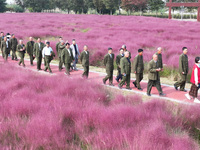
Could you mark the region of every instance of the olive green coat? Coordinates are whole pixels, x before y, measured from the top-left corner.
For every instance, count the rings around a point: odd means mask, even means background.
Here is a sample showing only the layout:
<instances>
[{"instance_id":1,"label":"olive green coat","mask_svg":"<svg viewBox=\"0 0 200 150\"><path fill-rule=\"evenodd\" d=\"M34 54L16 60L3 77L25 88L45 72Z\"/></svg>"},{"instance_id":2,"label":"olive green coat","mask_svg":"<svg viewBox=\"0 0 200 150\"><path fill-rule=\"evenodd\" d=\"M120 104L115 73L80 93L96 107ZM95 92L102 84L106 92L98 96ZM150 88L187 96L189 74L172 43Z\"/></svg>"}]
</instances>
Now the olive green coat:
<instances>
[{"instance_id":1,"label":"olive green coat","mask_svg":"<svg viewBox=\"0 0 200 150\"><path fill-rule=\"evenodd\" d=\"M25 47L24 43L22 48L22 45L18 44L17 47L18 54L20 58L24 57L25 50L23 51L19 51L24 47Z\"/></svg>"},{"instance_id":2,"label":"olive green coat","mask_svg":"<svg viewBox=\"0 0 200 150\"><path fill-rule=\"evenodd\" d=\"M148 63L148 76L149 80L159 80L160 79L159 74L160 73L155 70L159 68L157 63L155 63L153 59Z\"/></svg>"},{"instance_id":3,"label":"olive green coat","mask_svg":"<svg viewBox=\"0 0 200 150\"><path fill-rule=\"evenodd\" d=\"M59 41L56 45L56 51L58 55L58 51L60 43Z\"/></svg>"},{"instance_id":4,"label":"olive green coat","mask_svg":"<svg viewBox=\"0 0 200 150\"><path fill-rule=\"evenodd\" d=\"M124 73L127 75L131 74L131 62L130 64L126 57L124 57L120 60L121 74L125 74Z\"/></svg>"},{"instance_id":5,"label":"olive green coat","mask_svg":"<svg viewBox=\"0 0 200 150\"><path fill-rule=\"evenodd\" d=\"M40 48L39 49L39 44L38 43L34 43L33 51L33 55L36 57L42 57L42 51L45 46L44 43L41 42L40 44Z\"/></svg>"},{"instance_id":6,"label":"olive green coat","mask_svg":"<svg viewBox=\"0 0 200 150\"><path fill-rule=\"evenodd\" d=\"M179 73L183 74L181 73L184 72L184 74L188 74L189 69L188 60L188 56L183 54L181 54L179 58Z\"/></svg>"},{"instance_id":7,"label":"olive green coat","mask_svg":"<svg viewBox=\"0 0 200 150\"><path fill-rule=\"evenodd\" d=\"M114 54L111 54L112 58L111 59L110 54L106 54L104 57L104 65L106 66L106 70L114 70Z\"/></svg>"},{"instance_id":8,"label":"olive green coat","mask_svg":"<svg viewBox=\"0 0 200 150\"><path fill-rule=\"evenodd\" d=\"M29 55L33 55L33 50L35 42L33 40L33 44L32 46L31 41L27 42L26 48L27 52Z\"/></svg>"},{"instance_id":9,"label":"olive green coat","mask_svg":"<svg viewBox=\"0 0 200 150\"><path fill-rule=\"evenodd\" d=\"M85 51L83 51L80 56L80 60L83 66L89 66L89 53L87 50L87 55Z\"/></svg>"},{"instance_id":10,"label":"olive green coat","mask_svg":"<svg viewBox=\"0 0 200 150\"><path fill-rule=\"evenodd\" d=\"M143 73L144 69L143 56L141 55L142 56L138 55L137 55L134 60L133 65L133 72L139 73Z\"/></svg>"},{"instance_id":11,"label":"olive green coat","mask_svg":"<svg viewBox=\"0 0 200 150\"><path fill-rule=\"evenodd\" d=\"M11 49L15 51L17 47L18 43L18 40L16 38L12 38L10 41L11 47Z\"/></svg>"},{"instance_id":12,"label":"olive green coat","mask_svg":"<svg viewBox=\"0 0 200 150\"><path fill-rule=\"evenodd\" d=\"M123 58L123 57L120 53L118 56L117 54L116 61L117 66L119 69L120 63L121 58Z\"/></svg>"},{"instance_id":13,"label":"olive green coat","mask_svg":"<svg viewBox=\"0 0 200 150\"><path fill-rule=\"evenodd\" d=\"M8 43L8 47L7 49L6 41L2 41L1 44L1 49L4 53L9 54L10 52L11 46L9 40Z\"/></svg>"},{"instance_id":14,"label":"olive green coat","mask_svg":"<svg viewBox=\"0 0 200 150\"><path fill-rule=\"evenodd\" d=\"M162 55L162 54L155 53L158 57L158 62L157 60L158 65L159 66L157 67L162 69L163 68Z\"/></svg>"},{"instance_id":15,"label":"olive green coat","mask_svg":"<svg viewBox=\"0 0 200 150\"><path fill-rule=\"evenodd\" d=\"M69 64L70 63L74 60L72 52L72 50L73 49L69 48L70 52L70 55L68 50L66 49L68 48L64 48L61 54L61 58L63 63L65 64Z\"/></svg>"},{"instance_id":16,"label":"olive green coat","mask_svg":"<svg viewBox=\"0 0 200 150\"><path fill-rule=\"evenodd\" d=\"M57 53L59 58L60 58L63 50L64 50L65 46L65 44L63 45L59 44L58 47L58 52Z\"/></svg>"}]
</instances>

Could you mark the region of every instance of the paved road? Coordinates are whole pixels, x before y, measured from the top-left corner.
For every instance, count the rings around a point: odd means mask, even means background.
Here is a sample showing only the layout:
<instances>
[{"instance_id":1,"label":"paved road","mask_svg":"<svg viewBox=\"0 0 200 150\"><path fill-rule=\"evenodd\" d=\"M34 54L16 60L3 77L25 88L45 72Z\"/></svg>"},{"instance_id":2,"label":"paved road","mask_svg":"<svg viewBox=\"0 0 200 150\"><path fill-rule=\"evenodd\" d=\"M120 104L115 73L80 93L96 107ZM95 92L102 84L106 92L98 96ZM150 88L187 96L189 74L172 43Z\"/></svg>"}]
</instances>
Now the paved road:
<instances>
[{"instance_id":1,"label":"paved road","mask_svg":"<svg viewBox=\"0 0 200 150\"><path fill-rule=\"evenodd\" d=\"M154 86L152 89L152 98L157 98L171 101L180 103L189 104L193 104L197 105L192 101L188 100L185 96L186 92L176 91L173 86L162 84L162 86L163 92L167 95L164 97L160 97L159 98L157 89ZM103 84L102 80L103 78L106 74L104 73L92 71L90 71L89 77L88 81L89 80L96 82L100 84ZM142 83L141 81L141 86L143 89L143 91L140 91L135 88L133 84L131 84L132 91L129 90L127 91L142 95L146 95L147 87L147 81L143 81ZM65 75L64 74L65 71L64 68L62 72L59 72L58 67L59 66L55 64L51 64L51 68L53 73L53 75L60 75L67 76ZM37 71L36 66L36 62L34 62L34 66L31 66L29 60L27 59L25 59L25 63L26 65L25 69L30 69L34 71ZM82 69L77 70L79 71L75 71L71 72L71 78L77 78L81 77L83 71L82 70ZM18 62L11 60L10 56L8 59L8 63L14 64L14 65L18 66ZM114 79L114 84L115 86L110 88L114 88L118 89L118 84ZM0 59L0 63L4 63L4 61L1 56ZM44 73L46 72L42 71L39 71L39 73ZM44 69L44 67L42 64L42 69ZM123 86L123 89L121 90L126 90ZM48 73L46 73L46 74L50 74ZM105 85L108 86L110 85ZM133 79L132 80L133 82ZM199 98L200 100L200 97Z\"/></svg>"}]
</instances>

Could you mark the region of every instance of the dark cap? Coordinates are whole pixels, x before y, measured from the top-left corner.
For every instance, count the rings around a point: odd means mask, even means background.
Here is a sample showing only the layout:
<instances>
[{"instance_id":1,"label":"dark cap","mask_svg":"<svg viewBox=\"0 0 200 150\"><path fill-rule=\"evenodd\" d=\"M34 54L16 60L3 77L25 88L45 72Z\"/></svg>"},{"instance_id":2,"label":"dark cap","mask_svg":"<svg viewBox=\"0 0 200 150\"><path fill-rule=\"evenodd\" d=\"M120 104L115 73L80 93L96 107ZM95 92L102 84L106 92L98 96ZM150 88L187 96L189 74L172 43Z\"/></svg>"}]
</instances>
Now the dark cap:
<instances>
[{"instance_id":1,"label":"dark cap","mask_svg":"<svg viewBox=\"0 0 200 150\"><path fill-rule=\"evenodd\" d=\"M143 49L138 49L138 53L143 52Z\"/></svg>"},{"instance_id":2,"label":"dark cap","mask_svg":"<svg viewBox=\"0 0 200 150\"><path fill-rule=\"evenodd\" d=\"M50 42L46 42L47 45L50 45Z\"/></svg>"},{"instance_id":3,"label":"dark cap","mask_svg":"<svg viewBox=\"0 0 200 150\"><path fill-rule=\"evenodd\" d=\"M66 45L70 45L70 43L66 43L65 45L68 46Z\"/></svg>"}]
</instances>

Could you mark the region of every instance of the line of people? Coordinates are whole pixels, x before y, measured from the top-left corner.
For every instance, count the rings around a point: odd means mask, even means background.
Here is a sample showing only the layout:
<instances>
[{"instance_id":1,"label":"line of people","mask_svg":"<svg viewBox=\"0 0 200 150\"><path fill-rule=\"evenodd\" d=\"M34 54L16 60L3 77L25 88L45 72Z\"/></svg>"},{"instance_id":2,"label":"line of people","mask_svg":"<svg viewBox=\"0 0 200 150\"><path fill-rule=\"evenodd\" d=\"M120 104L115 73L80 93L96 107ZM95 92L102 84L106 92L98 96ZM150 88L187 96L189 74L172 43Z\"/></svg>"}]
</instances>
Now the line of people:
<instances>
[{"instance_id":1,"label":"line of people","mask_svg":"<svg viewBox=\"0 0 200 150\"><path fill-rule=\"evenodd\" d=\"M33 61L36 57L37 61L37 71L41 70L41 66L42 58L44 58L45 67L44 71L48 71L52 73L50 66L50 62L55 56L53 50L50 46L50 42L46 40L45 43L46 44L42 43L40 38L38 38L36 43L34 42L32 37L30 37L26 45L23 44L23 40L19 40L19 45L14 33L11 38L10 34L7 34L5 37L3 32L1 32L0 41L2 55L6 62L11 49L12 53L12 60L18 60L16 53L17 50L20 58L19 64L25 66L24 61L24 54L27 52L30 58L30 64L33 65ZM121 89L126 83L126 89L131 90L130 86L131 72L133 69L136 79L132 84L139 90L143 90L140 83L143 79L144 68L143 53L143 49L138 49L138 54L134 57L133 65L131 62L131 53L127 50L126 45L122 45L119 51L119 55L116 56L117 74L116 81L119 83L118 86ZM79 56L81 62L84 69L82 76L88 79L89 71L89 53L87 44L84 46L84 50L80 54L78 46L74 38L71 45L68 41L64 42L63 38L59 36L59 41L56 45L56 49L59 60L59 65L58 67L59 71L62 71L64 63L65 69L65 74L70 76L70 71L74 70L77 71L76 65L78 62ZM162 90L160 81L160 77L159 72L163 71L162 50L160 46L154 55L152 60L148 64L147 71L148 69L148 76L147 95L151 97L151 90L154 85L157 89L160 96L165 96ZM187 47L182 47L182 53L179 58L179 68L180 78L174 85L174 87L177 91L180 86L180 91L186 92L185 87L186 82L188 73L189 72L188 57L187 55L188 51ZM195 60L195 65L193 70L191 82L192 86L189 94L184 95L189 99L193 98L195 102L200 102L197 98L200 80L200 59L198 56ZM106 68L107 75L103 79L103 83L106 84L106 81L109 80L109 85L113 87L113 75L115 55L114 56L112 48L108 48L108 53L104 57L103 62Z\"/></svg>"}]
</instances>

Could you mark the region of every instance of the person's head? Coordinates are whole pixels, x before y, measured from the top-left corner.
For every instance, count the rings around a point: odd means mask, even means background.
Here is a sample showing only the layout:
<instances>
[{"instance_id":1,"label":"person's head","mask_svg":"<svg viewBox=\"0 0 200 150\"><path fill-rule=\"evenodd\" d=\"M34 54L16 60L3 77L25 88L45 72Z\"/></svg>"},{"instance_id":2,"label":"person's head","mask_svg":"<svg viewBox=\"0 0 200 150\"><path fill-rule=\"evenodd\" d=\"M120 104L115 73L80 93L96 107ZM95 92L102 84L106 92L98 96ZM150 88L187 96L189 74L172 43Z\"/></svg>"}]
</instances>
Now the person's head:
<instances>
[{"instance_id":1,"label":"person's head","mask_svg":"<svg viewBox=\"0 0 200 150\"><path fill-rule=\"evenodd\" d=\"M1 36L4 36L4 32L1 32Z\"/></svg>"},{"instance_id":2,"label":"person's head","mask_svg":"<svg viewBox=\"0 0 200 150\"><path fill-rule=\"evenodd\" d=\"M199 63L200 65L200 57L196 57L195 59L195 63Z\"/></svg>"},{"instance_id":3,"label":"person's head","mask_svg":"<svg viewBox=\"0 0 200 150\"><path fill-rule=\"evenodd\" d=\"M41 38L38 38L37 41L39 43L41 43ZM44 42L47 43L49 41Z\"/></svg>"},{"instance_id":4,"label":"person's head","mask_svg":"<svg viewBox=\"0 0 200 150\"><path fill-rule=\"evenodd\" d=\"M4 41L7 41L7 37L4 37Z\"/></svg>"},{"instance_id":5,"label":"person's head","mask_svg":"<svg viewBox=\"0 0 200 150\"><path fill-rule=\"evenodd\" d=\"M143 49L138 49L138 53L140 56L143 55Z\"/></svg>"},{"instance_id":6,"label":"person's head","mask_svg":"<svg viewBox=\"0 0 200 150\"><path fill-rule=\"evenodd\" d=\"M62 40L60 41L61 45L64 45L65 44L64 40Z\"/></svg>"},{"instance_id":7,"label":"person's head","mask_svg":"<svg viewBox=\"0 0 200 150\"><path fill-rule=\"evenodd\" d=\"M112 52L112 48L109 47L108 49L108 53L111 54Z\"/></svg>"},{"instance_id":8,"label":"person's head","mask_svg":"<svg viewBox=\"0 0 200 150\"><path fill-rule=\"evenodd\" d=\"M158 60L158 57L155 53L153 56L153 60L156 61Z\"/></svg>"},{"instance_id":9,"label":"person's head","mask_svg":"<svg viewBox=\"0 0 200 150\"><path fill-rule=\"evenodd\" d=\"M62 37L59 37L59 42L60 42L64 39Z\"/></svg>"},{"instance_id":10,"label":"person's head","mask_svg":"<svg viewBox=\"0 0 200 150\"><path fill-rule=\"evenodd\" d=\"M126 50L126 45L122 45L122 49L125 50Z\"/></svg>"},{"instance_id":11,"label":"person's head","mask_svg":"<svg viewBox=\"0 0 200 150\"><path fill-rule=\"evenodd\" d=\"M49 47L50 46L50 42L46 42L46 46Z\"/></svg>"},{"instance_id":12,"label":"person's head","mask_svg":"<svg viewBox=\"0 0 200 150\"><path fill-rule=\"evenodd\" d=\"M122 48L119 50L121 55L124 54L124 50Z\"/></svg>"},{"instance_id":13,"label":"person's head","mask_svg":"<svg viewBox=\"0 0 200 150\"><path fill-rule=\"evenodd\" d=\"M70 43L66 43L66 48L69 49L70 47Z\"/></svg>"},{"instance_id":14,"label":"person's head","mask_svg":"<svg viewBox=\"0 0 200 150\"><path fill-rule=\"evenodd\" d=\"M29 37L29 41L33 41L33 37Z\"/></svg>"},{"instance_id":15,"label":"person's head","mask_svg":"<svg viewBox=\"0 0 200 150\"><path fill-rule=\"evenodd\" d=\"M22 45L23 44L23 40L19 40L19 44Z\"/></svg>"},{"instance_id":16,"label":"person's head","mask_svg":"<svg viewBox=\"0 0 200 150\"><path fill-rule=\"evenodd\" d=\"M74 38L72 41L73 46L74 45L76 44L76 40Z\"/></svg>"},{"instance_id":17,"label":"person's head","mask_svg":"<svg viewBox=\"0 0 200 150\"><path fill-rule=\"evenodd\" d=\"M129 56L129 52L125 52L124 54L127 59Z\"/></svg>"},{"instance_id":18,"label":"person's head","mask_svg":"<svg viewBox=\"0 0 200 150\"><path fill-rule=\"evenodd\" d=\"M12 38L15 38L15 36L16 35L12 34Z\"/></svg>"},{"instance_id":19,"label":"person's head","mask_svg":"<svg viewBox=\"0 0 200 150\"><path fill-rule=\"evenodd\" d=\"M186 55L188 51L187 47L183 47L182 50L184 55L185 54Z\"/></svg>"},{"instance_id":20,"label":"person's head","mask_svg":"<svg viewBox=\"0 0 200 150\"><path fill-rule=\"evenodd\" d=\"M84 51L87 51L88 50L88 46L86 44L84 47Z\"/></svg>"},{"instance_id":21,"label":"person's head","mask_svg":"<svg viewBox=\"0 0 200 150\"><path fill-rule=\"evenodd\" d=\"M45 44L50 41L46 40L45 39ZM41 40L40 41L41 43Z\"/></svg>"},{"instance_id":22,"label":"person's head","mask_svg":"<svg viewBox=\"0 0 200 150\"><path fill-rule=\"evenodd\" d=\"M162 52L162 47L158 47L157 50L158 54L161 54Z\"/></svg>"}]
</instances>

